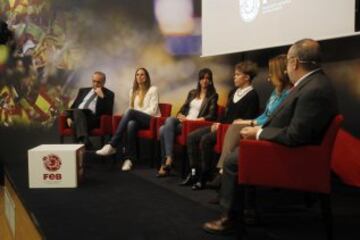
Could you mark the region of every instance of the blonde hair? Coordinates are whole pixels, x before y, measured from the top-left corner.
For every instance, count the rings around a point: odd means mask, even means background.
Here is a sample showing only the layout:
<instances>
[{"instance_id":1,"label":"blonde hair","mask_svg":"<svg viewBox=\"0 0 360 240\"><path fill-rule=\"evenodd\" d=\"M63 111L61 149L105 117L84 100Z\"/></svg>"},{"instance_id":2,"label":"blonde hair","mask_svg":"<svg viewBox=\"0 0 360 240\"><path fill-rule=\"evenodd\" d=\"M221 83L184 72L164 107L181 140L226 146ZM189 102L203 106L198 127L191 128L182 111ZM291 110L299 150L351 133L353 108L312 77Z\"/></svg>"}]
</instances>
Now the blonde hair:
<instances>
[{"instance_id":1,"label":"blonde hair","mask_svg":"<svg viewBox=\"0 0 360 240\"><path fill-rule=\"evenodd\" d=\"M147 92L151 85L151 81L150 76L148 72L145 68L142 67L135 70L135 76L133 84L131 100L130 105L132 109L134 106L135 99L136 95L139 95L140 100L139 105L141 108L143 105L144 98ZM136 80L136 75L139 70L143 70L145 74L146 78L144 85L145 88L144 89L140 89L140 87Z\"/></svg>"}]
</instances>

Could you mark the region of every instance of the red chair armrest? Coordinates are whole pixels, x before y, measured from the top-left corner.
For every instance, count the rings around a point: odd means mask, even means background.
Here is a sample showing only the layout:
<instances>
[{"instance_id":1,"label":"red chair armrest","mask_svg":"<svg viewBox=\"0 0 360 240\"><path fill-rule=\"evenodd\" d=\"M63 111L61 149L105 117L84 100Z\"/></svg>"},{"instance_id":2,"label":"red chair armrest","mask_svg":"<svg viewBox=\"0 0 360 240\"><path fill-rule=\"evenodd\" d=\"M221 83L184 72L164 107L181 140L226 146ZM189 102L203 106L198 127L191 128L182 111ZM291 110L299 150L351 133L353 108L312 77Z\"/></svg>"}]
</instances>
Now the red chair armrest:
<instances>
[{"instance_id":1,"label":"red chair armrest","mask_svg":"<svg viewBox=\"0 0 360 240\"><path fill-rule=\"evenodd\" d=\"M182 122L183 125L181 134L177 136L177 143L181 144L182 145L186 144L187 138L190 133L195 130L199 128L211 126L212 122L206 121L188 120L186 120Z\"/></svg>"},{"instance_id":2,"label":"red chair armrest","mask_svg":"<svg viewBox=\"0 0 360 240\"><path fill-rule=\"evenodd\" d=\"M245 140L240 140L238 170L239 174L238 179L240 184L245 184L276 187L304 190L310 190L328 193L330 190L330 163L326 152L322 151L321 146L307 146L291 148L278 144L267 141Z\"/></svg>"},{"instance_id":3,"label":"red chair armrest","mask_svg":"<svg viewBox=\"0 0 360 240\"><path fill-rule=\"evenodd\" d=\"M227 130L230 125L231 124L220 124L217 130L217 136L216 144L214 148L215 152L217 153L221 153L224 140L225 136Z\"/></svg>"},{"instance_id":4,"label":"red chair armrest","mask_svg":"<svg viewBox=\"0 0 360 240\"><path fill-rule=\"evenodd\" d=\"M121 120L122 116L120 115L113 115L112 120L112 133L115 133L116 130L118 125L119 125L119 123Z\"/></svg>"},{"instance_id":5,"label":"red chair armrest","mask_svg":"<svg viewBox=\"0 0 360 240\"><path fill-rule=\"evenodd\" d=\"M100 127L99 127L104 133L105 134L111 134L112 132L112 116L110 115L101 115L100 118Z\"/></svg>"},{"instance_id":6,"label":"red chair armrest","mask_svg":"<svg viewBox=\"0 0 360 240\"><path fill-rule=\"evenodd\" d=\"M66 120L66 116L64 114L60 114L62 115L59 115L59 123L58 128L60 133L64 133L62 132L67 128L68 128Z\"/></svg>"},{"instance_id":7,"label":"red chair armrest","mask_svg":"<svg viewBox=\"0 0 360 240\"><path fill-rule=\"evenodd\" d=\"M183 123L183 128L186 132L188 134L195 130L199 128L208 127L212 125L213 123L214 122L207 121L203 121L189 120L185 120Z\"/></svg>"}]
</instances>

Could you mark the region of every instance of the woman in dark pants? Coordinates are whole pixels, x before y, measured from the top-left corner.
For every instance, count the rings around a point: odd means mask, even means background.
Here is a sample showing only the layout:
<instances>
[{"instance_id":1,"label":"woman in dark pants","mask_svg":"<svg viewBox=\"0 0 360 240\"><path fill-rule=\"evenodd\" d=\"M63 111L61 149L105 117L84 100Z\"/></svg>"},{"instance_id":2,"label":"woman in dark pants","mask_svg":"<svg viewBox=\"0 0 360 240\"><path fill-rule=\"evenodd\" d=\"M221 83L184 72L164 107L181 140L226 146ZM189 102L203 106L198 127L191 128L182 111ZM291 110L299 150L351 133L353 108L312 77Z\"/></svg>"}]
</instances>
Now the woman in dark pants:
<instances>
[{"instance_id":1,"label":"woman in dark pants","mask_svg":"<svg viewBox=\"0 0 360 240\"><path fill-rule=\"evenodd\" d=\"M257 116L259 109L259 100L257 92L251 85L254 78L258 72L258 67L256 63L249 61L245 61L235 65L234 76L234 85L235 87L229 94L225 114L219 123L215 123L210 127L204 127L196 130L189 134L187 141L187 148L191 171L187 177L182 183L182 185L192 185L193 190L202 189L209 176L209 174L213 160L213 151L216 141L217 130L220 123L231 123L237 119L251 119Z\"/></svg>"},{"instance_id":2,"label":"woman in dark pants","mask_svg":"<svg viewBox=\"0 0 360 240\"><path fill-rule=\"evenodd\" d=\"M115 154L124 136L126 136L126 148L129 158L124 161L122 168L123 171L127 171L132 168L133 162L136 158L136 136L138 129L144 129L149 128L150 122L152 116L156 117L160 116L160 111L158 106L159 100L158 91L156 87L151 85L150 77L148 71L144 68L139 68L136 72L133 87L130 91L129 96L129 108L121 119L116 131L109 143L103 146L104 147L95 153L102 156L104 156Z\"/></svg>"},{"instance_id":3,"label":"woman in dark pants","mask_svg":"<svg viewBox=\"0 0 360 240\"><path fill-rule=\"evenodd\" d=\"M185 102L176 116L167 118L164 125L160 129L160 138L161 150L162 164L158 172L158 177L163 177L168 175L173 161L173 148L175 136L181 132L183 120L214 120L216 119L218 95L213 84L212 72L209 68L200 69L198 79L197 88L190 91Z\"/></svg>"}]
</instances>

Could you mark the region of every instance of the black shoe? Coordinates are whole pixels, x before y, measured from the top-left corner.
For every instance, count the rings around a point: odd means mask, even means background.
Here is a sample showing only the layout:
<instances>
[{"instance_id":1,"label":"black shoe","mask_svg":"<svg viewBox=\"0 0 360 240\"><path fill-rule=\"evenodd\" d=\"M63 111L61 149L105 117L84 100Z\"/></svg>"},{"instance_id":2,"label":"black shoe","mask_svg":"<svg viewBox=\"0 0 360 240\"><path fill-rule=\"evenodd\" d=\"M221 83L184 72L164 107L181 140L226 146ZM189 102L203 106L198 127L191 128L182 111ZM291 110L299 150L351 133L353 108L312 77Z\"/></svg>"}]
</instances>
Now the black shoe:
<instances>
[{"instance_id":1,"label":"black shoe","mask_svg":"<svg viewBox=\"0 0 360 240\"><path fill-rule=\"evenodd\" d=\"M221 185L221 179L222 175L221 174L217 174L211 182L209 182L205 185L208 185L206 186L212 189L219 189Z\"/></svg>"},{"instance_id":2,"label":"black shoe","mask_svg":"<svg viewBox=\"0 0 360 240\"><path fill-rule=\"evenodd\" d=\"M235 220L228 217L220 217L222 218L213 221L207 222L203 225L203 230L204 230L209 233L214 234L224 235L232 233L236 231L236 222Z\"/></svg>"},{"instance_id":3,"label":"black shoe","mask_svg":"<svg viewBox=\"0 0 360 240\"><path fill-rule=\"evenodd\" d=\"M201 181L196 182L192 187L192 190L200 190L204 189L205 186L204 185Z\"/></svg>"},{"instance_id":4,"label":"black shoe","mask_svg":"<svg viewBox=\"0 0 360 240\"><path fill-rule=\"evenodd\" d=\"M196 178L193 174L192 176L190 172L187 176L179 185L184 186L188 186L192 185L196 182Z\"/></svg>"},{"instance_id":5,"label":"black shoe","mask_svg":"<svg viewBox=\"0 0 360 240\"><path fill-rule=\"evenodd\" d=\"M84 143L85 145L85 149L89 151L91 151L95 149L92 143L89 139L86 139Z\"/></svg>"},{"instance_id":6,"label":"black shoe","mask_svg":"<svg viewBox=\"0 0 360 240\"><path fill-rule=\"evenodd\" d=\"M77 142L81 144L84 144L85 148L85 149L89 151L94 150L94 147L92 143L88 137L83 137L79 138Z\"/></svg>"},{"instance_id":7,"label":"black shoe","mask_svg":"<svg viewBox=\"0 0 360 240\"><path fill-rule=\"evenodd\" d=\"M243 215L243 220L244 224L249 225L255 225L259 224L260 220L259 222L259 217L257 213L254 209L245 209Z\"/></svg>"}]
</instances>

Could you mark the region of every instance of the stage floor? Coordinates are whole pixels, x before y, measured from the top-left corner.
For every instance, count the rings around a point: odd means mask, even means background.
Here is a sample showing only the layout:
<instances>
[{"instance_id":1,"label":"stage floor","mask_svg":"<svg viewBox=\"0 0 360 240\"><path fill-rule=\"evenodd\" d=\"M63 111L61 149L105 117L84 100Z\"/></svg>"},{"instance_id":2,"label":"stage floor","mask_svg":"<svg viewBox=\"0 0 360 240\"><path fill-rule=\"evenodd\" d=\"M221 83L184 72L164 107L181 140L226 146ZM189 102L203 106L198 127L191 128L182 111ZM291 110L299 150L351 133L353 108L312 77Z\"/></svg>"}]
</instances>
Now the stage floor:
<instances>
[{"instance_id":1,"label":"stage floor","mask_svg":"<svg viewBox=\"0 0 360 240\"><path fill-rule=\"evenodd\" d=\"M28 189L27 161L15 161L7 166L7 172L11 178L19 195L27 209L33 214L39 224L41 230L47 239L135 239L152 239L156 240L181 239L235 239L235 236L213 236L202 231L201 226L204 222L218 217L221 212L219 207L206 202L216 194L213 190L193 191L188 187L181 187L176 184L181 180L177 176L161 179L155 178L156 170L137 166L133 172L121 172L118 167L112 166L108 163L90 162L86 169L84 182L77 189ZM258 194L258 200L261 206L262 220L262 225L249 228L250 239L266 239L270 236L282 239L324 239L325 233L320 217L320 212L317 205L311 209L306 209L302 201L302 195L298 193L268 190L261 190ZM333 200L334 212L334 227L336 239L358 239L360 235L358 227L360 223L359 193L342 191L334 194Z\"/></svg>"}]
</instances>

